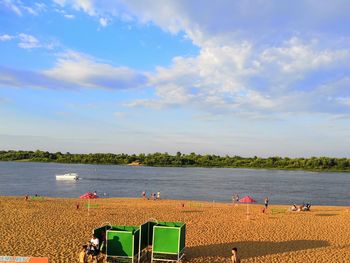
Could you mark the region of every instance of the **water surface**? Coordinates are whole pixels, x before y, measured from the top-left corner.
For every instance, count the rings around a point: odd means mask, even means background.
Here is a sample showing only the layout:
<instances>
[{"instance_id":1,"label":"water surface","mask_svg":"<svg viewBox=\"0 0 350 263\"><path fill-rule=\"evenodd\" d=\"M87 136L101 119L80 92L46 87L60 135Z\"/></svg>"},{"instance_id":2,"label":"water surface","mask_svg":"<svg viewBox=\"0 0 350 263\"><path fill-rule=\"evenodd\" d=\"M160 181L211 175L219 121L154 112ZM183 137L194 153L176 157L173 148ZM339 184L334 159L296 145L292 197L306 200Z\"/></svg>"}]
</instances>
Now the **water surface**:
<instances>
[{"instance_id":1,"label":"water surface","mask_svg":"<svg viewBox=\"0 0 350 263\"><path fill-rule=\"evenodd\" d=\"M287 204L309 202L315 205L350 205L350 173L338 173L268 170L223 168L173 168L151 167L135 167L108 165L65 164L47 163L10 162L0 162L0 195L32 195L36 194L55 197L76 197L88 191L97 191L102 197L104 192L109 197L139 197L142 191L146 191L148 195L152 192L161 192L161 197L169 199L179 199L202 200L222 202L230 202L232 194L237 193L242 197L249 194L258 201L262 202L265 196L269 196L272 204ZM62 174L75 171L83 178L78 181L55 181L55 174Z\"/></svg>"}]
</instances>

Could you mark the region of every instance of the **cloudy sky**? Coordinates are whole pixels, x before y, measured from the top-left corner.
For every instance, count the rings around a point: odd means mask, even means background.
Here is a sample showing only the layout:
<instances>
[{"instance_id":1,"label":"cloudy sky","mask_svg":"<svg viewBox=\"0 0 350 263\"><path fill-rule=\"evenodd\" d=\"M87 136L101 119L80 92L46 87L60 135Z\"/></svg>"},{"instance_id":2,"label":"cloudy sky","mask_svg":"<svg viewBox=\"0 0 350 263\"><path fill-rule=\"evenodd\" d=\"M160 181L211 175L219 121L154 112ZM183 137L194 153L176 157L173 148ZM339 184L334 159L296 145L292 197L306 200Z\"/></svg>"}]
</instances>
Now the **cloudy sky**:
<instances>
[{"instance_id":1,"label":"cloudy sky","mask_svg":"<svg viewBox=\"0 0 350 263\"><path fill-rule=\"evenodd\" d=\"M348 0L319 1L315 0L291 1L269 0L215 1L189 0L60 0L46 1L0 0L0 149L44 150L80 153L91 152L137 153L174 152L251 156L289 156L294 157L323 156L350 157L350 6Z\"/></svg>"}]
</instances>

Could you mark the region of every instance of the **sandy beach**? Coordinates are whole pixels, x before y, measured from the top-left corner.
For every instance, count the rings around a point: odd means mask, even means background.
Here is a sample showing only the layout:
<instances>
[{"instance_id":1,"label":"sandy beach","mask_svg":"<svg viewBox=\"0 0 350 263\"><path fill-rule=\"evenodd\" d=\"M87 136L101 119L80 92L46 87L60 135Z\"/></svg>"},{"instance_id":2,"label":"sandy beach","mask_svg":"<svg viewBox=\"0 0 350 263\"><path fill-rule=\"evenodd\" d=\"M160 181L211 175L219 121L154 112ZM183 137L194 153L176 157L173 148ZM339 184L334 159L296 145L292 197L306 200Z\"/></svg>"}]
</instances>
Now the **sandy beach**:
<instances>
[{"instance_id":1,"label":"sandy beach","mask_svg":"<svg viewBox=\"0 0 350 263\"><path fill-rule=\"evenodd\" d=\"M246 219L246 204L238 205L190 201L168 200L155 201L136 199L99 199L91 201L95 208L90 209L90 216L84 202L80 199L48 198L25 201L23 197L0 197L0 231L2 238L0 245L0 255L17 255L26 256L49 257L51 262L78 262L78 253L82 244L89 240L92 229L108 222L114 225L139 225L151 218L163 221L182 221L187 224L186 249L186 262L230 262L230 251L233 246L237 247L243 262L350 262L350 214L345 207L313 207L311 212L294 212L272 213L272 209L288 208L288 205L270 206L267 214L261 213L262 205L250 205L250 220ZM76 203L80 203L80 209L76 209Z\"/></svg>"}]
</instances>

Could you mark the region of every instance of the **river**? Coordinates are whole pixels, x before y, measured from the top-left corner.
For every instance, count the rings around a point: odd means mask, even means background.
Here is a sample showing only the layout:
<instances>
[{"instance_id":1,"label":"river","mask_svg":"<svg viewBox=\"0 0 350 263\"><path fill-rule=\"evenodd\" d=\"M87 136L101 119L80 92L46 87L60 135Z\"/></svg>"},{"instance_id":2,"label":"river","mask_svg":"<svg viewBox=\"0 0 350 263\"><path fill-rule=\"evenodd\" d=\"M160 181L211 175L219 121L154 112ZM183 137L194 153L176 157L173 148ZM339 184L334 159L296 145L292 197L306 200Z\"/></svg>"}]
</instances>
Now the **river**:
<instances>
[{"instance_id":1,"label":"river","mask_svg":"<svg viewBox=\"0 0 350 263\"><path fill-rule=\"evenodd\" d=\"M76 197L88 191L96 191L101 197L140 197L142 191L146 191L148 196L151 192L161 191L161 198L173 199L203 200L221 202L230 202L232 194L237 194L241 197L249 194L261 204L265 196L269 197L271 204L288 204L309 202L315 205L350 205L350 174L334 172L315 172L251 169L217 168L180 168L158 167L136 167L109 165L66 164L46 163L16 162L0 162L0 195L9 196L20 196L37 194L42 196L59 197ZM75 171L83 179L76 181L55 181L55 174L62 174Z\"/></svg>"}]
</instances>

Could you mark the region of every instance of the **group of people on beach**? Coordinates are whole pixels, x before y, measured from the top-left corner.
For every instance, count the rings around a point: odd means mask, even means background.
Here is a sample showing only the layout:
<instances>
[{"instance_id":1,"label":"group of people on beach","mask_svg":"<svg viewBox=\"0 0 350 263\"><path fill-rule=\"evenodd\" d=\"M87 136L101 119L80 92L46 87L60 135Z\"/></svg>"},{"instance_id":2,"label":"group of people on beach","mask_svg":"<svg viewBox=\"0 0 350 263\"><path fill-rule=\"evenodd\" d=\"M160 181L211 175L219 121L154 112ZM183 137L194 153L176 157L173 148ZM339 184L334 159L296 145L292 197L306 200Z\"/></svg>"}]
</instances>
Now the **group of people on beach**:
<instances>
[{"instance_id":1,"label":"group of people on beach","mask_svg":"<svg viewBox=\"0 0 350 263\"><path fill-rule=\"evenodd\" d=\"M295 204L294 204L288 209L293 212L294 212L297 211L295 212L306 211L310 211L311 207L311 204L307 203L305 204L304 202L302 205L298 206Z\"/></svg>"},{"instance_id":2,"label":"group of people on beach","mask_svg":"<svg viewBox=\"0 0 350 263\"><path fill-rule=\"evenodd\" d=\"M232 197L232 203L236 206L238 205L239 201L239 195L237 194L233 194ZM269 203L269 198L267 197L265 197L264 202L264 207L265 207L263 212L265 212L265 210L267 210Z\"/></svg>"},{"instance_id":3,"label":"group of people on beach","mask_svg":"<svg viewBox=\"0 0 350 263\"><path fill-rule=\"evenodd\" d=\"M142 193L142 197L143 199L152 200L159 200L161 199L160 194L159 190L157 193L153 192L151 193L149 199L147 196L146 191L143 191Z\"/></svg>"}]
</instances>

